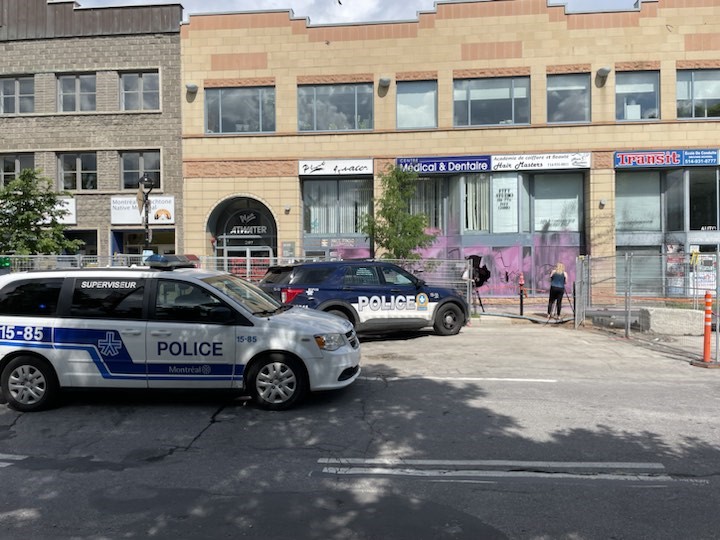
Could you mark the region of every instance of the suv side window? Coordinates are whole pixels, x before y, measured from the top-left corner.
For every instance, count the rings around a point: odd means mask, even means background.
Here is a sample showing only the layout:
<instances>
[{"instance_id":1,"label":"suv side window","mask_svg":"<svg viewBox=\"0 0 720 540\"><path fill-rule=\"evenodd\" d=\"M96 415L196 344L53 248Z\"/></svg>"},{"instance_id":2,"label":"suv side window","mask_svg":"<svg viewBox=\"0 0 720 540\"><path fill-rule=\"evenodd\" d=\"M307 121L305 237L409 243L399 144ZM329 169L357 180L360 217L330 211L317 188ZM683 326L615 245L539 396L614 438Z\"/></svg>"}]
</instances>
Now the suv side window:
<instances>
[{"instance_id":1,"label":"suv side window","mask_svg":"<svg viewBox=\"0 0 720 540\"><path fill-rule=\"evenodd\" d=\"M406 272L400 269L396 269L391 267L383 267L382 269L385 283L389 284L404 285L409 285L414 283L414 281L410 275Z\"/></svg>"},{"instance_id":2,"label":"suv side window","mask_svg":"<svg viewBox=\"0 0 720 540\"><path fill-rule=\"evenodd\" d=\"M201 287L191 283L168 280L159 280L158 283L155 304L155 320L160 321L194 322L201 323L211 323L210 313L213 308L224 306L223 302Z\"/></svg>"},{"instance_id":3,"label":"suv side window","mask_svg":"<svg viewBox=\"0 0 720 540\"><path fill-rule=\"evenodd\" d=\"M292 283L309 284L320 284L325 283L328 278L336 271L336 267L329 266L327 267L323 267L317 268L313 267L303 268L298 268L291 280Z\"/></svg>"},{"instance_id":4,"label":"suv side window","mask_svg":"<svg viewBox=\"0 0 720 540\"><path fill-rule=\"evenodd\" d=\"M16 281L5 286L0 292L0 315L47 317L55 317L59 298L64 278L57 279L49 279L43 282L35 280Z\"/></svg>"},{"instance_id":5,"label":"suv side window","mask_svg":"<svg viewBox=\"0 0 720 540\"><path fill-rule=\"evenodd\" d=\"M377 268L373 266L354 266L347 268L343 280L343 285L355 286L359 285L364 286L380 286L380 280L377 272Z\"/></svg>"},{"instance_id":6,"label":"suv side window","mask_svg":"<svg viewBox=\"0 0 720 540\"><path fill-rule=\"evenodd\" d=\"M68 315L72 317L87 318L126 319L142 319L145 279L117 278L93 278L85 279L79 278L75 280L70 308Z\"/></svg>"}]
</instances>

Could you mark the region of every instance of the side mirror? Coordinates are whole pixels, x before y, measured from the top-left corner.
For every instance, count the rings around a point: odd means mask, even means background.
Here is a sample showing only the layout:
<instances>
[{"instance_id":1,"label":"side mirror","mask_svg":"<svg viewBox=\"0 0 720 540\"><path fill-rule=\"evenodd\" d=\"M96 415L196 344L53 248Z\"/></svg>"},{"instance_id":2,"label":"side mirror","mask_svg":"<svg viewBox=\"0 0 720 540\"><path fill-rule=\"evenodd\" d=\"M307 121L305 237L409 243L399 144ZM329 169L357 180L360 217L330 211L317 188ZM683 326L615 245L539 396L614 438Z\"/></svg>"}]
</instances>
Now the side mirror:
<instances>
[{"instance_id":1,"label":"side mirror","mask_svg":"<svg viewBox=\"0 0 720 540\"><path fill-rule=\"evenodd\" d=\"M221 306L212 308L209 314L208 318L210 322L219 323L228 323L234 321L235 317L233 311L227 307Z\"/></svg>"}]
</instances>

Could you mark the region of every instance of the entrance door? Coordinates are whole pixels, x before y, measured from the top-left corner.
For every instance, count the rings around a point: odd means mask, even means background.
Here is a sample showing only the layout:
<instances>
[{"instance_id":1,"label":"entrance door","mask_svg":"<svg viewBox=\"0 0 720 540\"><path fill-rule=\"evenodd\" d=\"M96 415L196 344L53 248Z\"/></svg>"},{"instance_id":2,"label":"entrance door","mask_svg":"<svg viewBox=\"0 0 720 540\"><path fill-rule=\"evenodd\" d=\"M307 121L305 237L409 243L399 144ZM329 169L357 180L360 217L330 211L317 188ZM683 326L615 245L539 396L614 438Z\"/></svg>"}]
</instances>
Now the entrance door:
<instances>
[{"instance_id":1,"label":"entrance door","mask_svg":"<svg viewBox=\"0 0 720 540\"><path fill-rule=\"evenodd\" d=\"M224 249L225 254L221 261L224 270L250 281L257 282L264 276L268 268L273 262L274 254L272 249L267 246L245 246L239 247L233 246L229 246Z\"/></svg>"}]
</instances>

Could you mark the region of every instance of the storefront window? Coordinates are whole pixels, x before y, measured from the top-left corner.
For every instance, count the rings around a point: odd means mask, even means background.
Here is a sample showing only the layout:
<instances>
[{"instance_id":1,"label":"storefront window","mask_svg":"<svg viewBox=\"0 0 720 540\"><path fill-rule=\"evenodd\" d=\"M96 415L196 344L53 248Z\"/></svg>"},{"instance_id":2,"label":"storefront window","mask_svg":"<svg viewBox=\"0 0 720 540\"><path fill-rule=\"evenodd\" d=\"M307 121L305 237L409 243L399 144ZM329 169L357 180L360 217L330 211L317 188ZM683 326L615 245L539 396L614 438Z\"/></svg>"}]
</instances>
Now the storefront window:
<instances>
[{"instance_id":1,"label":"storefront window","mask_svg":"<svg viewBox=\"0 0 720 540\"><path fill-rule=\"evenodd\" d=\"M372 179L347 179L339 180L331 179L329 180L307 180L303 181L304 232L310 234L360 234L363 216L370 211L372 199Z\"/></svg>"},{"instance_id":2,"label":"storefront window","mask_svg":"<svg viewBox=\"0 0 720 540\"><path fill-rule=\"evenodd\" d=\"M616 120L636 120L655 119L659 118L659 73L654 71L646 72L621 72L616 75Z\"/></svg>"},{"instance_id":3,"label":"storefront window","mask_svg":"<svg viewBox=\"0 0 720 540\"><path fill-rule=\"evenodd\" d=\"M651 172L617 172L616 177L616 227L618 231L661 231L661 205L660 172L649 171Z\"/></svg>"},{"instance_id":4,"label":"storefront window","mask_svg":"<svg viewBox=\"0 0 720 540\"><path fill-rule=\"evenodd\" d=\"M695 168L689 170L690 230L717 230L718 221L717 210L717 174L716 169Z\"/></svg>"},{"instance_id":5,"label":"storefront window","mask_svg":"<svg viewBox=\"0 0 720 540\"><path fill-rule=\"evenodd\" d=\"M540 174L534 176L534 200L533 211L535 232L562 231L580 232L582 219L581 205L583 189L583 179L582 174Z\"/></svg>"},{"instance_id":6,"label":"storefront window","mask_svg":"<svg viewBox=\"0 0 720 540\"><path fill-rule=\"evenodd\" d=\"M465 229L472 231L489 231L489 201L490 177L486 174L476 174L463 177L465 184L466 193L465 202Z\"/></svg>"},{"instance_id":7,"label":"storefront window","mask_svg":"<svg viewBox=\"0 0 720 540\"><path fill-rule=\"evenodd\" d=\"M445 214L444 210L447 197L445 189L446 181L444 178L419 178L417 184L416 194L410 201L410 212L415 215L420 214L424 214L428 219L428 227L446 232Z\"/></svg>"},{"instance_id":8,"label":"storefront window","mask_svg":"<svg viewBox=\"0 0 720 540\"><path fill-rule=\"evenodd\" d=\"M368 83L350 84L307 86L298 86L298 130L303 131L334 131L367 130L373 129L373 85Z\"/></svg>"},{"instance_id":9,"label":"storefront window","mask_svg":"<svg viewBox=\"0 0 720 540\"><path fill-rule=\"evenodd\" d=\"M413 81L409 82L397 82L397 129L437 128L437 81Z\"/></svg>"},{"instance_id":10,"label":"storefront window","mask_svg":"<svg viewBox=\"0 0 720 540\"><path fill-rule=\"evenodd\" d=\"M704 118L720 116L720 70L682 70L677 72L677 118Z\"/></svg>"},{"instance_id":11,"label":"storefront window","mask_svg":"<svg viewBox=\"0 0 720 540\"><path fill-rule=\"evenodd\" d=\"M564 74L562 75L547 75L547 114L549 123L590 122L590 74Z\"/></svg>"},{"instance_id":12,"label":"storefront window","mask_svg":"<svg viewBox=\"0 0 720 540\"><path fill-rule=\"evenodd\" d=\"M666 176L666 216L667 222L666 226L668 231L682 231L685 229L684 218L684 208L685 204L684 187L684 174L683 170L676 170L669 172Z\"/></svg>"},{"instance_id":13,"label":"storefront window","mask_svg":"<svg viewBox=\"0 0 720 540\"><path fill-rule=\"evenodd\" d=\"M497 78L458 80L454 82L454 126L462 126L512 124L529 124L529 97L530 77L514 77L512 78Z\"/></svg>"},{"instance_id":14,"label":"storefront window","mask_svg":"<svg viewBox=\"0 0 720 540\"><path fill-rule=\"evenodd\" d=\"M492 224L493 233L514 233L518 232L518 175L515 173L506 173L504 174L493 174L492 182L493 202L493 215Z\"/></svg>"}]
</instances>

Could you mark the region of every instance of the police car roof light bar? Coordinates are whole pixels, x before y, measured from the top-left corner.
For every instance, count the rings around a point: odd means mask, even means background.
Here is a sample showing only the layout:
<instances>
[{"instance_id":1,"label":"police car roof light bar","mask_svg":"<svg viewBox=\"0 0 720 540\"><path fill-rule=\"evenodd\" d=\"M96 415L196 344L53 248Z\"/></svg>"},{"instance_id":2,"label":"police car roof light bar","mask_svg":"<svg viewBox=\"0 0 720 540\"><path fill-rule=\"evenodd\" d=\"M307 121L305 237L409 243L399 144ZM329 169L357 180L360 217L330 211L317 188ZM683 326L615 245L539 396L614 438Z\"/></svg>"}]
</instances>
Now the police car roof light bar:
<instances>
[{"instance_id":1,"label":"police car roof light bar","mask_svg":"<svg viewBox=\"0 0 720 540\"><path fill-rule=\"evenodd\" d=\"M196 264L191 261L189 257L182 255L164 255L154 254L146 257L145 264L150 268L166 270L172 270L182 268L195 268Z\"/></svg>"}]
</instances>

